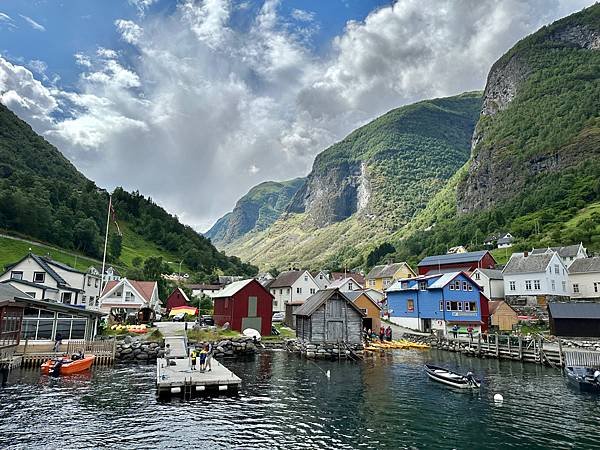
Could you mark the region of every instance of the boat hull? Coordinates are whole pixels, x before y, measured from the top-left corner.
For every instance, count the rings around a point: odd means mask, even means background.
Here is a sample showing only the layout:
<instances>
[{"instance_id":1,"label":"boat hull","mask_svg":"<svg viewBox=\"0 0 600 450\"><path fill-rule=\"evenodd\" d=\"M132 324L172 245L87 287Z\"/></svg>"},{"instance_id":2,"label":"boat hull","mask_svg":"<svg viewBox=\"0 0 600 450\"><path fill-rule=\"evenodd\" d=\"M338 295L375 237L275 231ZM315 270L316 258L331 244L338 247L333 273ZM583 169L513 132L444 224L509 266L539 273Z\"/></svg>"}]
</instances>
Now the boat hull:
<instances>
[{"instance_id":1,"label":"boat hull","mask_svg":"<svg viewBox=\"0 0 600 450\"><path fill-rule=\"evenodd\" d=\"M580 390L584 392L593 392L600 393L600 383L595 382L589 375L592 371L590 369L582 367L566 367L565 371L568 380L571 385L576 387Z\"/></svg>"},{"instance_id":2,"label":"boat hull","mask_svg":"<svg viewBox=\"0 0 600 450\"><path fill-rule=\"evenodd\" d=\"M60 375L68 375L84 371L90 369L93 364L95 360L95 355L89 355L80 360L62 359L64 361L60 367L59 372ZM49 360L42 364L41 369L43 374L49 374L54 367L57 361Z\"/></svg>"},{"instance_id":3,"label":"boat hull","mask_svg":"<svg viewBox=\"0 0 600 450\"><path fill-rule=\"evenodd\" d=\"M470 380L466 377L462 375L437 366L425 365L425 370L429 378L437 382L459 389L475 389L480 387L480 383L476 380Z\"/></svg>"}]
</instances>

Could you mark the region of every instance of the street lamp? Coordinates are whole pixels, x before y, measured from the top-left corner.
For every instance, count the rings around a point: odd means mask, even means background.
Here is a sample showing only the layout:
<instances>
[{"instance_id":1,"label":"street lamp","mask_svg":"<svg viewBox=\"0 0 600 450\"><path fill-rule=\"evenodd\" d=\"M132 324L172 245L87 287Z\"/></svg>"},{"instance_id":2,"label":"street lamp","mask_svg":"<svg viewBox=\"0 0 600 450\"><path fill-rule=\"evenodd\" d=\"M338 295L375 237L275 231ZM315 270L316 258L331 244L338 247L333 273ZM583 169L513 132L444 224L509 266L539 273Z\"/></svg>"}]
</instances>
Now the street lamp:
<instances>
[{"instance_id":1,"label":"street lamp","mask_svg":"<svg viewBox=\"0 0 600 450\"><path fill-rule=\"evenodd\" d=\"M179 264L178 278L181 278L181 268L183 260L183 258L179 263L170 261L167 261L167 263L172 264Z\"/></svg>"}]
</instances>

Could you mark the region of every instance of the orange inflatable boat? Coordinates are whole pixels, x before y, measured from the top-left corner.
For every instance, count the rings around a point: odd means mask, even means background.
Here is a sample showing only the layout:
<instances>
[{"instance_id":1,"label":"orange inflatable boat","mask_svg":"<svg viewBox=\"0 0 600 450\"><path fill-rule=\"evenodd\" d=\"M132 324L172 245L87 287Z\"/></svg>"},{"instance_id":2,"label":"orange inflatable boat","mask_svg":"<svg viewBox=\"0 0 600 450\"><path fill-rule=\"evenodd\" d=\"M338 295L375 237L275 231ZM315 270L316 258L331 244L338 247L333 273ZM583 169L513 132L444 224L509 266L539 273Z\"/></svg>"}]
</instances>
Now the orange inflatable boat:
<instances>
[{"instance_id":1,"label":"orange inflatable boat","mask_svg":"<svg viewBox=\"0 0 600 450\"><path fill-rule=\"evenodd\" d=\"M84 371L89 369L92 365L95 359L95 355L88 355L81 359L73 359L66 357L65 358L51 359L42 364L41 369L43 374L50 374L55 376L62 375L67 375Z\"/></svg>"}]
</instances>

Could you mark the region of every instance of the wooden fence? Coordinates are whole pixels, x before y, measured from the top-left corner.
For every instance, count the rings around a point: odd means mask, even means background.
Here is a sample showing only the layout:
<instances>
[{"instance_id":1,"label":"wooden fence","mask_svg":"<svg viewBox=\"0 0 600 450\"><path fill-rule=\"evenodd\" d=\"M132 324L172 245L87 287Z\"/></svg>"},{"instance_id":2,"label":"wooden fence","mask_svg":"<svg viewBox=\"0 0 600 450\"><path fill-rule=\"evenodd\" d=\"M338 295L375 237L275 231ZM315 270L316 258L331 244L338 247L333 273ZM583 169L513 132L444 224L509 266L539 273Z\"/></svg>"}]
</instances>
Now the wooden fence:
<instances>
[{"instance_id":1,"label":"wooden fence","mask_svg":"<svg viewBox=\"0 0 600 450\"><path fill-rule=\"evenodd\" d=\"M65 354L70 355L82 351L86 354L91 354L95 355L94 365L112 365L115 359L116 343L114 338L109 340L96 340L92 341L78 340L72 340L66 343L66 348L64 343L58 352L53 351L53 344L43 345L27 345L26 342L21 350L17 352L22 356L21 362L21 366L26 367L38 367L49 359Z\"/></svg>"},{"instance_id":2,"label":"wooden fence","mask_svg":"<svg viewBox=\"0 0 600 450\"><path fill-rule=\"evenodd\" d=\"M594 351L584 351L570 350L564 352L564 358L566 366L578 366L598 368L600 367L600 352Z\"/></svg>"}]
</instances>

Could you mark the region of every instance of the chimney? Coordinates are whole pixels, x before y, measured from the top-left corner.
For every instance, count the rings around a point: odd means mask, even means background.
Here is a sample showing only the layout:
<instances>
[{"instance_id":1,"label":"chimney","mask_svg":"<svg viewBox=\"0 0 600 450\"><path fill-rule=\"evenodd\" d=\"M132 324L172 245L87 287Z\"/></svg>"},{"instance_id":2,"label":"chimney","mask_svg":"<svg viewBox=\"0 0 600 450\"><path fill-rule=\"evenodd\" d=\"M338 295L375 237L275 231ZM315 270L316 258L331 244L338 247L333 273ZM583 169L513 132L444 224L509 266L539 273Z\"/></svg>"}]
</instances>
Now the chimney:
<instances>
[{"instance_id":1,"label":"chimney","mask_svg":"<svg viewBox=\"0 0 600 450\"><path fill-rule=\"evenodd\" d=\"M529 253L528 251L524 251L524 257L528 257Z\"/></svg>"}]
</instances>

